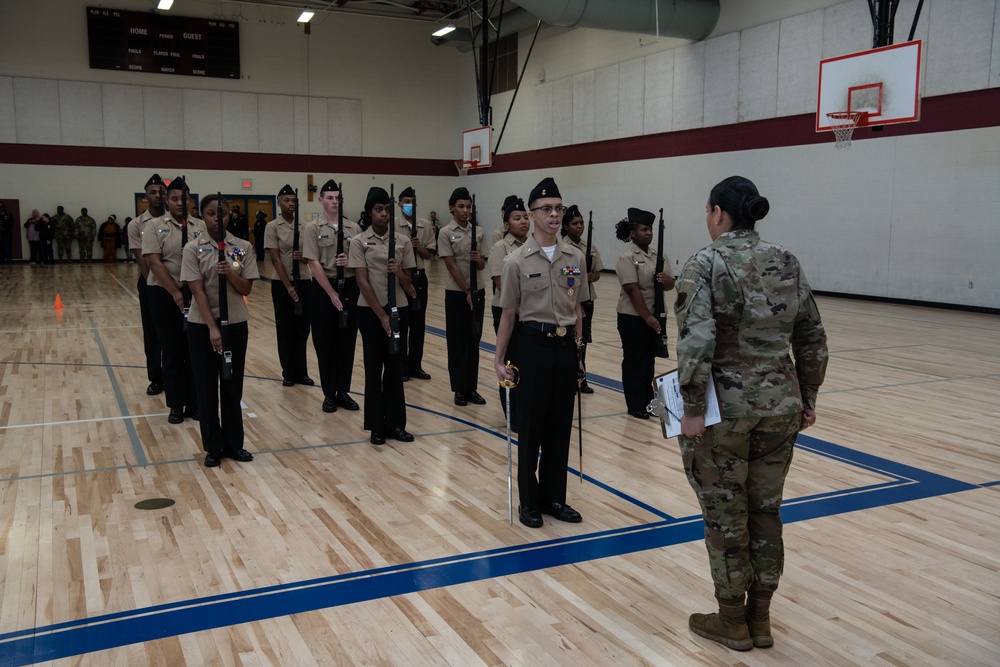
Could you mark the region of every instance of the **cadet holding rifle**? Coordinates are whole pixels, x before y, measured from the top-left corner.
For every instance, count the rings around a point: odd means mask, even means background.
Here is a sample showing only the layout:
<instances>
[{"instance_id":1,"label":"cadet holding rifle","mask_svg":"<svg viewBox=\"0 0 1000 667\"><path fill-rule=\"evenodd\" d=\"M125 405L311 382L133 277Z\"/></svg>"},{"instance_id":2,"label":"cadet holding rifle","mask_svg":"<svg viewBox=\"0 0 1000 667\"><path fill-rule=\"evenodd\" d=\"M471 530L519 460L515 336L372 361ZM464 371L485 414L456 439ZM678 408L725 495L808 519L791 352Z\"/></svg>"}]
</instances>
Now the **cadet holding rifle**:
<instances>
[{"instance_id":1,"label":"cadet holding rifle","mask_svg":"<svg viewBox=\"0 0 1000 667\"><path fill-rule=\"evenodd\" d=\"M226 232L228 213L225 200L218 195L210 195L201 201L201 213L209 231L184 247L181 279L190 286L194 302L190 312L187 336L199 405L201 438L206 455L204 465L208 467L219 466L223 457L242 462L252 461L253 455L244 449L244 431L241 406L248 334L248 308L242 297L250 294L253 283L260 276L251 243Z\"/></svg>"},{"instance_id":2,"label":"cadet holding rifle","mask_svg":"<svg viewBox=\"0 0 1000 667\"><path fill-rule=\"evenodd\" d=\"M587 277L590 294L590 299L581 304L584 312L581 353L581 359L585 370L587 345L592 342L592 322L596 297L594 283L599 280L604 267L600 254L592 242L593 234L593 220L592 211L588 215L588 221L585 225L583 216L576 205L571 205L563 216L561 235L572 245L584 253L586 259ZM580 388L581 393L591 394L595 391L589 386L584 375ZM587 241L582 240L585 227L587 232Z\"/></svg>"},{"instance_id":3,"label":"cadet holding rifle","mask_svg":"<svg viewBox=\"0 0 1000 667\"><path fill-rule=\"evenodd\" d=\"M472 198L467 189L463 187L455 190L449 199L449 205L454 219L439 232L438 242L439 256L443 258L449 273L445 295L446 337L450 382L456 406L464 406L471 402L478 405L485 404L485 399L478 393L479 345L481 339L485 300L482 271L485 267L483 256L476 248L482 245L483 231L470 225L473 209Z\"/></svg>"},{"instance_id":4,"label":"cadet holding rifle","mask_svg":"<svg viewBox=\"0 0 1000 667\"><path fill-rule=\"evenodd\" d=\"M402 378L406 381L411 377L427 381L432 377L422 368L425 334L425 325L428 300L428 282L424 263L432 259L437 246L437 239L432 222L416 217L417 203L415 189L408 187L399 194L399 207L402 214L397 220L397 231L401 231L410 236L415 262L411 277L416 296L410 301L411 305L408 325L403 328L403 347L405 354ZM422 307L418 311L414 306L418 301Z\"/></svg>"},{"instance_id":5,"label":"cadet holding rifle","mask_svg":"<svg viewBox=\"0 0 1000 667\"><path fill-rule=\"evenodd\" d=\"M280 215L265 227L264 247L270 256L274 272L271 282L271 287L279 361L282 369L283 386L292 386L296 383L312 387L315 383L308 375L306 349L309 333L309 317L308 313L309 293L308 285L311 280L311 274L308 263L302 256L301 233L302 227L299 223L297 192L286 184L279 192L277 198Z\"/></svg>"},{"instance_id":6,"label":"cadet holding rifle","mask_svg":"<svg viewBox=\"0 0 1000 667\"><path fill-rule=\"evenodd\" d=\"M629 416L646 420L650 417L646 409L653 396L653 382L658 339L663 332L660 322L653 314L654 300L654 283L658 283L665 289L672 289L676 281L666 261L662 271L657 273L658 253L650 248L653 234L652 228L655 218L653 213L635 208L629 208L627 217L616 224L616 237L623 242L630 241L629 245L616 262L616 271L621 288L617 306L617 324L623 348L622 382Z\"/></svg>"},{"instance_id":7,"label":"cadet holding rifle","mask_svg":"<svg viewBox=\"0 0 1000 667\"><path fill-rule=\"evenodd\" d=\"M342 198L339 184L331 179L322 186L319 198L324 211L319 219L305 226L303 233L303 256L308 262L312 278L309 300L309 315L324 395L323 412L334 413L338 406L357 411L359 407L349 394L354 362L357 331L357 322L354 310L358 292L353 269L348 269L348 254L351 240L361 233L360 226L342 216Z\"/></svg>"},{"instance_id":8,"label":"cadet holding rifle","mask_svg":"<svg viewBox=\"0 0 1000 667\"><path fill-rule=\"evenodd\" d=\"M200 219L186 216L187 186L182 176L171 181L167 189L167 214L147 221L142 236L142 254L149 268L147 288L151 316L161 344L163 381L169 413L168 423L177 424L183 422L185 416L197 419L198 413L193 377L189 365L187 340L185 334L185 293L188 289L181 284L182 249L187 241L199 239L205 232L205 225Z\"/></svg>"},{"instance_id":9,"label":"cadet holding rifle","mask_svg":"<svg viewBox=\"0 0 1000 667\"><path fill-rule=\"evenodd\" d=\"M404 293L413 292L409 274L414 265L412 247L409 237L395 233L394 204L389 194L382 188L372 186L367 195L364 212L369 227L352 241L349 265L354 270L360 293L357 312L358 324L362 334L365 372L364 428L371 432L370 443L378 445L384 444L387 437L402 442L411 442L415 438L405 430L406 420L403 375L404 354L398 336L401 328L405 328L410 309L406 304Z\"/></svg>"}]
</instances>

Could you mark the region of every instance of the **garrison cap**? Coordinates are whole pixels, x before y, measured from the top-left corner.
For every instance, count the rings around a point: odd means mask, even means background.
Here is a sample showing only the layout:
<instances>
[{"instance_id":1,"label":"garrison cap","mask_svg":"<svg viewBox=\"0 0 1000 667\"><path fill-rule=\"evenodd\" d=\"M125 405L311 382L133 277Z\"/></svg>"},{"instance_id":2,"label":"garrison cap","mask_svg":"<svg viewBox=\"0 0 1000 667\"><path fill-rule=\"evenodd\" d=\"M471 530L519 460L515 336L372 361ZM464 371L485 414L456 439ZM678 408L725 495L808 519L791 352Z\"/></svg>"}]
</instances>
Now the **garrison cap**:
<instances>
[{"instance_id":1,"label":"garrison cap","mask_svg":"<svg viewBox=\"0 0 1000 667\"><path fill-rule=\"evenodd\" d=\"M174 178L167 187L167 191L174 190L182 190L189 189L183 177L179 176Z\"/></svg>"},{"instance_id":2,"label":"garrison cap","mask_svg":"<svg viewBox=\"0 0 1000 667\"><path fill-rule=\"evenodd\" d=\"M504 210L504 221L507 221L513 212L518 211L526 212L526 208L522 199L515 196L512 202L505 201ZM511 200L509 196L507 200Z\"/></svg>"},{"instance_id":3,"label":"garrison cap","mask_svg":"<svg viewBox=\"0 0 1000 667\"><path fill-rule=\"evenodd\" d=\"M472 198L467 188L463 187L459 187L454 190L449 199L450 202L454 202L460 200L471 200Z\"/></svg>"},{"instance_id":4,"label":"garrison cap","mask_svg":"<svg viewBox=\"0 0 1000 667\"><path fill-rule=\"evenodd\" d=\"M277 196L279 197L287 195L295 195L295 192L289 184L287 184L282 187Z\"/></svg>"},{"instance_id":5,"label":"garrison cap","mask_svg":"<svg viewBox=\"0 0 1000 667\"><path fill-rule=\"evenodd\" d=\"M561 198L561 195L555 182L551 177L547 177L540 182L531 192L528 199L529 206L537 200L541 198Z\"/></svg>"},{"instance_id":6,"label":"garrison cap","mask_svg":"<svg viewBox=\"0 0 1000 667\"><path fill-rule=\"evenodd\" d=\"M320 191L320 195L321 195L328 191L333 192L339 192L341 186L334 179L330 179L323 185Z\"/></svg>"},{"instance_id":7,"label":"garrison cap","mask_svg":"<svg viewBox=\"0 0 1000 667\"><path fill-rule=\"evenodd\" d=\"M577 205L574 204L568 207L563 216L562 223L564 226L571 222L574 218L579 217L583 217Z\"/></svg>"},{"instance_id":8,"label":"garrison cap","mask_svg":"<svg viewBox=\"0 0 1000 667\"><path fill-rule=\"evenodd\" d=\"M518 195L510 195L505 198L502 207L502 211L505 215L507 207L519 199Z\"/></svg>"},{"instance_id":9,"label":"garrison cap","mask_svg":"<svg viewBox=\"0 0 1000 667\"><path fill-rule=\"evenodd\" d=\"M378 186L374 186L369 189L366 198L365 207L365 211L369 211L375 204L381 204L386 205L390 203L389 193L384 189Z\"/></svg>"},{"instance_id":10,"label":"garrison cap","mask_svg":"<svg viewBox=\"0 0 1000 667\"><path fill-rule=\"evenodd\" d=\"M408 186L403 190L399 194L399 198L408 197L415 198L415 192L412 187Z\"/></svg>"},{"instance_id":11,"label":"garrison cap","mask_svg":"<svg viewBox=\"0 0 1000 667\"><path fill-rule=\"evenodd\" d=\"M639 224L652 227L655 222L655 215L651 212L636 208L629 207L627 213L627 218L631 224L635 225L639 225Z\"/></svg>"},{"instance_id":12,"label":"garrison cap","mask_svg":"<svg viewBox=\"0 0 1000 667\"><path fill-rule=\"evenodd\" d=\"M163 181L159 174L154 173L147 181L144 186L144 190L152 185L164 185Z\"/></svg>"}]
</instances>

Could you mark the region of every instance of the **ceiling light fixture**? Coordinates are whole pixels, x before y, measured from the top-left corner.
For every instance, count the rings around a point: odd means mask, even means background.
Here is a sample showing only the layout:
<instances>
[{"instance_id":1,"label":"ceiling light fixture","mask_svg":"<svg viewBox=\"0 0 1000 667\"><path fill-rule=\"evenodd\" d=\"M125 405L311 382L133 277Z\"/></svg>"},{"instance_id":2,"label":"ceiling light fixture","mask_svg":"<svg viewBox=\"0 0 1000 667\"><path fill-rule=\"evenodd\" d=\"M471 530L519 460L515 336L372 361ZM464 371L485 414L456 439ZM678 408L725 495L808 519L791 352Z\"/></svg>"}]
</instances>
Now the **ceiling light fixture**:
<instances>
[{"instance_id":1,"label":"ceiling light fixture","mask_svg":"<svg viewBox=\"0 0 1000 667\"><path fill-rule=\"evenodd\" d=\"M159 10L163 10L165 11L170 9L173 3L173 0L159 0L157 8Z\"/></svg>"},{"instance_id":2,"label":"ceiling light fixture","mask_svg":"<svg viewBox=\"0 0 1000 667\"><path fill-rule=\"evenodd\" d=\"M314 17L314 12L306 10L303 10L301 14L297 20L298 23L307 23Z\"/></svg>"},{"instance_id":3,"label":"ceiling light fixture","mask_svg":"<svg viewBox=\"0 0 1000 667\"><path fill-rule=\"evenodd\" d=\"M432 34L433 37L442 37L456 30L456 26L453 24L449 24L433 33Z\"/></svg>"}]
</instances>

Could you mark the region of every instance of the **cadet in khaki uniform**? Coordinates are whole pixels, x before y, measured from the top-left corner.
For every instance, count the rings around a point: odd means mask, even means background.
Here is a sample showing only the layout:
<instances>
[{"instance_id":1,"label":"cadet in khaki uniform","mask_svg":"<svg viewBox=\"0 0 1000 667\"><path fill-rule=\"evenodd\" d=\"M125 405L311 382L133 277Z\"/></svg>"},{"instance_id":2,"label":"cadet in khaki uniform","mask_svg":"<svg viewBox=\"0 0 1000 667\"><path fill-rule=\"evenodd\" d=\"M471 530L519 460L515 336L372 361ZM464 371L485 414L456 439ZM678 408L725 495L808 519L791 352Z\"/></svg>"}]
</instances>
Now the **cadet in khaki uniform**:
<instances>
[{"instance_id":1,"label":"cadet in khaki uniform","mask_svg":"<svg viewBox=\"0 0 1000 667\"><path fill-rule=\"evenodd\" d=\"M332 178L321 187L320 200L323 210L322 217L306 226L303 235L303 257L308 261L312 280L310 287L309 311L314 347L317 355L321 382L325 397L322 407L324 412L334 413L338 406L357 411L359 407L349 394L354 362L358 326L356 310L358 291L353 269L347 267L351 241L361 233L360 226L344 217L343 222L343 253L337 254L338 212L339 185ZM341 294L334 289L338 266L344 267L345 286ZM341 329L338 322L339 314L343 309L348 312L346 328Z\"/></svg>"},{"instance_id":2,"label":"cadet in khaki uniform","mask_svg":"<svg viewBox=\"0 0 1000 667\"><path fill-rule=\"evenodd\" d=\"M452 221L440 230L438 241L438 253L444 260L449 274L445 294L446 338L450 382L456 405L465 406L470 402L478 405L485 404L485 399L478 393L479 349L484 311L473 304L485 304L484 276L485 260L481 250L484 236L481 226L476 229L477 251L471 251L472 231L470 222L472 210L471 196L466 188L459 188L452 192L449 202L453 217ZM474 300L470 286L472 261L477 265L477 288ZM472 318L478 319L480 335L473 335Z\"/></svg>"},{"instance_id":3,"label":"cadet in khaki uniform","mask_svg":"<svg viewBox=\"0 0 1000 667\"><path fill-rule=\"evenodd\" d=\"M557 241L564 209L558 188L552 178L546 178L531 191L528 205L534 225L533 234L524 245L509 255L503 264L501 305L504 312L498 332L494 365L499 380L513 379L513 373L504 367L506 354L517 312L522 320L516 363L520 370L518 417L519 432L518 467L519 521L529 527L542 527L542 512L562 521L581 522L581 514L566 504L567 463L579 362L577 344L583 316L581 303L589 298L583 255L575 248Z\"/></svg>"},{"instance_id":4,"label":"cadet in khaki uniform","mask_svg":"<svg viewBox=\"0 0 1000 667\"><path fill-rule=\"evenodd\" d=\"M508 195L505 199L501 209L501 213L502 219L501 226L496 229L491 236L486 249L492 249L498 241L502 240L507 234L509 229L506 212L509 205L520 198L515 195Z\"/></svg>"},{"instance_id":5,"label":"cadet in khaki uniform","mask_svg":"<svg viewBox=\"0 0 1000 667\"><path fill-rule=\"evenodd\" d=\"M394 259L389 259L390 196L381 187L372 187L367 194L364 213L368 228L352 241L349 266L354 269L360 292L358 307L358 321L363 343L365 372L364 429L371 431L370 443L378 445L384 444L387 437L403 442L412 442L415 438L405 430L406 423L405 400L403 385L403 366L405 350L400 339L396 354L390 352L391 335L388 282L388 272L394 273L395 281L393 296L397 307L399 332L404 331L409 314L405 293L412 291L410 271L414 266L412 245L407 235L395 233Z\"/></svg>"},{"instance_id":6,"label":"cadet in khaki uniform","mask_svg":"<svg viewBox=\"0 0 1000 667\"><path fill-rule=\"evenodd\" d=\"M664 272L655 274L657 254L650 246L653 234L652 228L655 218L653 213L635 208L628 208L628 217L616 224L616 237L622 241L632 241L618 259L615 269L621 286L617 307L617 324L623 348L622 381L628 414L639 419L649 419L647 407L652 399L656 352L656 338L660 333L659 321L652 315L654 296L654 281L659 281L666 291L673 288L675 279L670 270L668 258L664 257Z\"/></svg>"},{"instance_id":7,"label":"cadet in khaki uniform","mask_svg":"<svg viewBox=\"0 0 1000 667\"><path fill-rule=\"evenodd\" d=\"M299 249L293 252L294 238L294 218L296 193L289 185L285 185L279 192L277 198L280 214L276 219L268 223L264 230L264 247L270 256L274 272L271 283L271 288L279 359L282 370L283 386L292 386L297 383L313 387L314 381L308 376L306 350L310 327L308 311L308 287L311 277L308 261L302 256L304 223L299 226ZM293 263L299 264L299 290L292 284ZM301 303L301 314L295 315L295 303Z\"/></svg>"},{"instance_id":8,"label":"cadet in khaki uniform","mask_svg":"<svg viewBox=\"0 0 1000 667\"><path fill-rule=\"evenodd\" d=\"M525 243L530 229L530 221L523 202L520 198L513 196L505 200L504 226L509 232L490 248L487 269L493 284L493 298L491 306L493 317L494 332L498 332L503 312L500 302L502 291L502 269L505 258ZM507 347L506 360L513 362L517 354L517 342L519 338L520 320L515 312L515 321ZM518 432L517 421L517 387L510 389L511 429ZM507 390L502 386L499 390L501 408L506 416L507 409Z\"/></svg>"},{"instance_id":9,"label":"cadet in khaki uniform","mask_svg":"<svg viewBox=\"0 0 1000 667\"><path fill-rule=\"evenodd\" d=\"M417 218L414 225L413 216L416 204L415 190L411 187L406 187L400 194L398 200L402 215L397 218L397 234L405 234L411 241L415 263L415 267L411 274L416 297L407 296L410 305L409 322L403 333L403 347L405 354L403 377L405 382L411 377L427 381L432 377L422 368L428 295L428 282L424 263L432 259L437 246L437 238L431 221ZM413 311L412 304L414 299L418 299L422 306L417 313Z\"/></svg>"},{"instance_id":10,"label":"cadet in khaki uniform","mask_svg":"<svg viewBox=\"0 0 1000 667\"><path fill-rule=\"evenodd\" d=\"M680 442L685 472L703 510L706 545L720 613L691 615L688 625L694 633L738 650L773 645L768 608L784 565L780 509L784 480L789 468L797 433L815 422L816 397L825 375L828 355L825 332L814 300L797 259L783 247L762 241L753 226L769 212L769 204L750 180L735 175L713 187L706 206L708 232L714 242L688 260L677 283L678 363L680 389L685 403ZM710 381L717 387L722 422L705 429L706 393Z\"/></svg>"},{"instance_id":11,"label":"cadet in khaki uniform","mask_svg":"<svg viewBox=\"0 0 1000 667\"><path fill-rule=\"evenodd\" d=\"M204 223L199 218L189 217L186 231L179 221L183 216L186 185L183 178L177 176L167 188L167 215L147 221L142 236L143 256L149 267L147 294L149 299L150 311L162 348L162 366L167 405L170 410L168 421L173 424L181 423L186 415L197 420L197 402L184 329L184 312L185 306L180 277L184 236L189 241L195 240L205 233Z\"/></svg>"},{"instance_id":12,"label":"cadet in khaki uniform","mask_svg":"<svg viewBox=\"0 0 1000 667\"><path fill-rule=\"evenodd\" d=\"M146 224L150 219L162 217L164 211L165 186L159 174L153 174L147 181L144 187L147 209L127 226L128 242L130 250L136 261L140 271L137 281L137 290L139 299L148 384L146 391L147 395L159 395L163 390L163 379L160 342L150 312L147 283L150 269L143 255L142 240Z\"/></svg>"},{"instance_id":13,"label":"cadet in khaki uniform","mask_svg":"<svg viewBox=\"0 0 1000 667\"><path fill-rule=\"evenodd\" d=\"M201 212L208 231L184 247L180 279L190 286L194 305L190 310L187 336L200 414L200 431L206 456L204 464L208 467L218 466L224 457L243 462L251 461L254 457L244 449L244 433L241 406L248 335L248 308L242 297L250 294L254 280L259 278L256 259L250 242L225 233L225 260L218 260L218 217L222 217L224 230L227 226L226 202L215 195L209 195L201 201ZM226 277L227 311L227 341L222 340L220 316L220 274ZM222 377L224 351L232 354L231 378L227 380Z\"/></svg>"},{"instance_id":14,"label":"cadet in khaki uniform","mask_svg":"<svg viewBox=\"0 0 1000 667\"><path fill-rule=\"evenodd\" d=\"M95 238L97 234L97 227L96 222L88 213L87 209L83 208L80 215L75 221L75 225L79 250L79 257L80 261L92 261L93 257L93 249Z\"/></svg>"},{"instance_id":15,"label":"cadet in khaki uniform","mask_svg":"<svg viewBox=\"0 0 1000 667\"><path fill-rule=\"evenodd\" d=\"M599 252L596 247L591 248L592 256L592 265L588 277L588 285L591 299L582 304L584 313L581 354L581 359L585 370L587 345L592 342L592 323L596 293L593 283L598 281L604 268ZM561 235L572 245L581 251L586 258L588 252L588 245L583 239L583 235L586 230L586 224L582 215L576 205L571 205L563 216ZM585 394L591 394L595 392L584 379L580 388L581 392Z\"/></svg>"}]
</instances>

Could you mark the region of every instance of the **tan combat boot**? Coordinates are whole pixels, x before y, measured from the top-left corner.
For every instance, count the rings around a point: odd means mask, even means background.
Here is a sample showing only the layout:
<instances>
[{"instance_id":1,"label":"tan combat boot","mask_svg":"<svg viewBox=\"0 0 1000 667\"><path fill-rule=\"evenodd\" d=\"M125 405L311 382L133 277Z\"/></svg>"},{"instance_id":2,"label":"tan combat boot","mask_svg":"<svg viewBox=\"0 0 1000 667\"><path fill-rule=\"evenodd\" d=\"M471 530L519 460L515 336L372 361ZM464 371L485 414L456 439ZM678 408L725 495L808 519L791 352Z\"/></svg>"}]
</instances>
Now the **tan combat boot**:
<instances>
[{"instance_id":1,"label":"tan combat boot","mask_svg":"<svg viewBox=\"0 0 1000 667\"><path fill-rule=\"evenodd\" d=\"M743 651L752 649L754 645L750 632L745 620L746 606L743 599L731 600L717 598L719 605L719 613L705 614L692 614L689 618L689 627L695 634L719 643L731 649Z\"/></svg>"},{"instance_id":2,"label":"tan combat boot","mask_svg":"<svg viewBox=\"0 0 1000 667\"><path fill-rule=\"evenodd\" d=\"M774 643L769 622L769 609L773 591L767 591L758 587L755 582L748 593L746 613L746 620L750 635L754 646L760 648L772 647Z\"/></svg>"}]
</instances>

